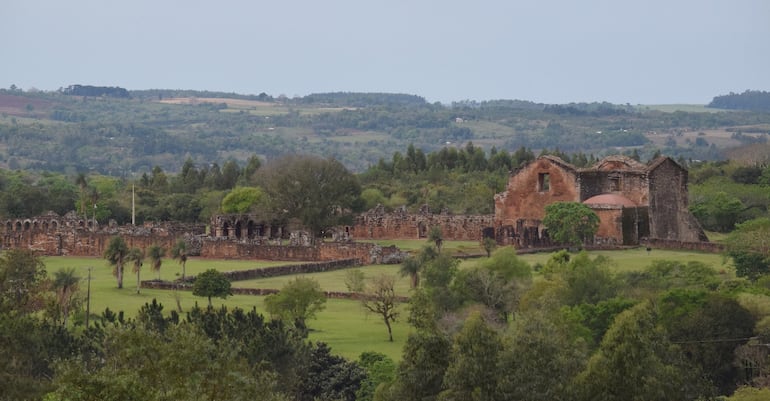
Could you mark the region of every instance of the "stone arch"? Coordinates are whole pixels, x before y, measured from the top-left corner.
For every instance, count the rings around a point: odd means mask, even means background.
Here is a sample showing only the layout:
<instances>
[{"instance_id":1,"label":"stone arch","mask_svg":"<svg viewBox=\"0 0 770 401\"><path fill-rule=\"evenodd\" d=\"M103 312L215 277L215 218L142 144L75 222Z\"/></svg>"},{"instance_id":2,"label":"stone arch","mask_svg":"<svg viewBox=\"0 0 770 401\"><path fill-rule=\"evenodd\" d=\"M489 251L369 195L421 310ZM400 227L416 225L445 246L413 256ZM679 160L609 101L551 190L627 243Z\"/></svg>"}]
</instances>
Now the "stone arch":
<instances>
[{"instance_id":1,"label":"stone arch","mask_svg":"<svg viewBox=\"0 0 770 401\"><path fill-rule=\"evenodd\" d=\"M7 221L6 224L6 232L10 232L13 231L13 225L11 221Z\"/></svg>"},{"instance_id":2,"label":"stone arch","mask_svg":"<svg viewBox=\"0 0 770 401\"><path fill-rule=\"evenodd\" d=\"M427 238L428 231L428 227L424 222L420 221L417 225L418 231L418 238Z\"/></svg>"},{"instance_id":3,"label":"stone arch","mask_svg":"<svg viewBox=\"0 0 770 401\"><path fill-rule=\"evenodd\" d=\"M22 231L22 222L17 220L15 224L15 231L19 232Z\"/></svg>"},{"instance_id":4,"label":"stone arch","mask_svg":"<svg viewBox=\"0 0 770 401\"><path fill-rule=\"evenodd\" d=\"M241 232L242 228L241 221L236 221L234 228L234 234L237 239L241 239Z\"/></svg>"},{"instance_id":5,"label":"stone arch","mask_svg":"<svg viewBox=\"0 0 770 401\"><path fill-rule=\"evenodd\" d=\"M54 220L54 221L51 222L51 229L55 230L57 229L59 224L58 223L58 222Z\"/></svg>"},{"instance_id":6,"label":"stone arch","mask_svg":"<svg viewBox=\"0 0 770 401\"><path fill-rule=\"evenodd\" d=\"M44 221L42 224L42 228L44 231L48 231L49 227L49 223L48 221Z\"/></svg>"},{"instance_id":7,"label":"stone arch","mask_svg":"<svg viewBox=\"0 0 770 401\"><path fill-rule=\"evenodd\" d=\"M249 219L246 225L246 237L249 239L254 239L255 233L255 224L253 220Z\"/></svg>"},{"instance_id":8,"label":"stone arch","mask_svg":"<svg viewBox=\"0 0 770 401\"><path fill-rule=\"evenodd\" d=\"M31 227L31 222L28 220L26 220L23 225L23 230L25 231L29 231Z\"/></svg>"},{"instance_id":9,"label":"stone arch","mask_svg":"<svg viewBox=\"0 0 770 401\"><path fill-rule=\"evenodd\" d=\"M35 222L34 220L32 226L34 230L38 230L40 228L39 221L35 220Z\"/></svg>"},{"instance_id":10,"label":"stone arch","mask_svg":"<svg viewBox=\"0 0 770 401\"><path fill-rule=\"evenodd\" d=\"M229 237L230 233L230 226L229 222L225 221L222 225L222 236L225 237Z\"/></svg>"}]
</instances>

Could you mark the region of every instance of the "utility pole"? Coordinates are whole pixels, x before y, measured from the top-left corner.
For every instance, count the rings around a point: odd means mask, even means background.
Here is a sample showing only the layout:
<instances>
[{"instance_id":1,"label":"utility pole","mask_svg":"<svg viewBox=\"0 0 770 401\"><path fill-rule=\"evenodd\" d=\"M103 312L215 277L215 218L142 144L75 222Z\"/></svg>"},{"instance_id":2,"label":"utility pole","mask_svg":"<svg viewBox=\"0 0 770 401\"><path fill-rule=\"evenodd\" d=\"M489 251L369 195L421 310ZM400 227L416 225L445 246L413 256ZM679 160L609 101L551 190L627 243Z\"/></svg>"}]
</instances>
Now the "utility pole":
<instances>
[{"instance_id":1,"label":"utility pole","mask_svg":"<svg viewBox=\"0 0 770 401\"><path fill-rule=\"evenodd\" d=\"M135 184L132 183L132 223L131 221L132 226L135 226Z\"/></svg>"},{"instance_id":2,"label":"utility pole","mask_svg":"<svg viewBox=\"0 0 770 401\"><path fill-rule=\"evenodd\" d=\"M90 310L90 303L91 273L92 267L88 267L88 274L87 295L87 301L86 318L85 322L86 330L89 326Z\"/></svg>"}]
</instances>

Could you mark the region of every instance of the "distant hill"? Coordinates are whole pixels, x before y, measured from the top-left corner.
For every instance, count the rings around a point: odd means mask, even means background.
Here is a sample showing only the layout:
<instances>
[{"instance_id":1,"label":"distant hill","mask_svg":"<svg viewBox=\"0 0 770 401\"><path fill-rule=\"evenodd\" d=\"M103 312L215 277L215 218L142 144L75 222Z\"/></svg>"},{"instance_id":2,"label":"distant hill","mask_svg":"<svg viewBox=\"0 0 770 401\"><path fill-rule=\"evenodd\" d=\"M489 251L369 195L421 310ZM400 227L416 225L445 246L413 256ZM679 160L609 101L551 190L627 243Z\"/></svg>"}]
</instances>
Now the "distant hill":
<instances>
[{"instance_id":1,"label":"distant hill","mask_svg":"<svg viewBox=\"0 0 770 401\"><path fill-rule=\"evenodd\" d=\"M761 111L770 111L770 92L749 90L739 94L733 93L714 97L707 107L723 109L736 110Z\"/></svg>"},{"instance_id":2,"label":"distant hill","mask_svg":"<svg viewBox=\"0 0 770 401\"><path fill-rule=\"evenodd\" d=\"M177 172L188 158L201 167L234 159L242 165L255 154L264 160L287 154L304 153L337 158L353 171L362 171L384 159L390 162L395 152L404 152L410 144L427 153L446 147L464 147L471 143L487 152L504 149L512 152L522 147L538 152L543 149L556 149L568 153L580 152L597 156L620 153L635 153L646 159L658 151L675 157L709 160L723 158L725 150L747 144L766 143L770 127L770 112L737 111L695 112L680 109L670 111L601 102L551 105L519 100L461 101L446 105L428 102L416 95L380 93L320 93L297 98L275 97L266 94L244 95L220 92L160 89L129 91L127 97L109 89L81 85L79 89L45 92L0 89L0 168L42 170L68 172L90 171L120 176L150 172L155 165L168 172Z\"/></svg>"}]
</instances>

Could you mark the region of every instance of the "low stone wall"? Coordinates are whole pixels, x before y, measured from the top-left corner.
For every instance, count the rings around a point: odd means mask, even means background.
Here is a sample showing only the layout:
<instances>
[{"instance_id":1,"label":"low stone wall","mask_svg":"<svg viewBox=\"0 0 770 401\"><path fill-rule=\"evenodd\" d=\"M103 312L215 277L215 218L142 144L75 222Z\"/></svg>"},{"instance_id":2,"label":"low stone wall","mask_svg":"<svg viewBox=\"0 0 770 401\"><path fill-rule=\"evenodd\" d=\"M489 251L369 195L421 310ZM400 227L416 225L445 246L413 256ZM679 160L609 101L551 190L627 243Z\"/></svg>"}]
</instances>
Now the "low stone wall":
<instances>
[{"instance_id":1,"label":"low stone wall","mask_svg":"<svg viewBox=\"0 0 770 401\"><path fill-rule=\"evenodd\" d=\"M337 270L360 265L359 260L354 258L324 262L286 265L226 272L222 272L225 277L230 281L240 281L289 275L297 275L314 273ZM185 282L194 282L195 276L185 277Z\"/></svg>"},{"instance_id":2,"label":"low stone wall","mask_svg":"<svg viewBox=\"0 0 770 401\"><path fill-rule=\"evenodd\" d=\"M652 248L679 250L688 250L712 253L720 253L725 251L724 245L711 242L686 242L673 240L657 239L649 239L642 241L642 245Z\"/></svg>"},{"instance_id":3,"label":"low stone wall","mask_svg":"<svg viewBox=\"0 0 770 401\"><path fill-rule=\"evenodd\" d=\"M202 241L201 256L209 258L224 259L251 259L285 261L330 261L346 259L357 259L359 264L382 263L400 263L401 254L397 247L381 247L375 244L359 242L324 242L314 246L265 245L247 241L236 241L224 239L207 238Z\"/></svg>"}]
</instances>

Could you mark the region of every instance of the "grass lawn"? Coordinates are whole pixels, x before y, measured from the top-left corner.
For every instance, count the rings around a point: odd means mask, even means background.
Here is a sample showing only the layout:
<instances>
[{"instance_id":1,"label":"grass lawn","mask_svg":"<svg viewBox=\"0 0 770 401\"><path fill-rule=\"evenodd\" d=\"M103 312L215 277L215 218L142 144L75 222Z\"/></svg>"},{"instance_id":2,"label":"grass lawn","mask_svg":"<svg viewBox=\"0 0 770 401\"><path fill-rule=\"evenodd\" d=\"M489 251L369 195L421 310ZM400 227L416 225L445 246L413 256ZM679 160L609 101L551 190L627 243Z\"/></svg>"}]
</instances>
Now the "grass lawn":
<instances>
[{"instance_id":1,"label":"grass lawn","mask_svg":"<svg viewBox=\"0 0 770 401\"><path fill-rule=\"evenodd\" d=\"M311 341L323 341L329 344L334 352L348 358L355 359L364 351L378 351L398 360L410 328L405 322L408 312L405 306L401 306L401 320L394 325L394 343L387 342L387 328L376 315L366 313L357 301L329 299L325 310L319 313L318 318L308 322L311 329L310 337ZM88 266L92 267L91 292L91 309L93 314L100 314L107 307L114 311L123 311L129 316L134 316L141 306L155 298L169 311L176 308L175 294L171 291L142 289L138 295L135 290L136 276L132 273L130 265L125 267L124 288L119 290L111 268L101 258L45 257L46 270L51 274L64 267L73 267L81 278L81 289L85 295ZM723 273L724 279L734 277L734 270L729 263L725 264L721 255L686 251L653 250L649 253L643 248L629 250L588 252L591 256L606 255L614 261L614 270L618 272L641 270L655 260L700 261ZM187 263L186 274L194 275L211 268L223 271L239 270L287 264L285 261L221 260L190 258ZM384 273L396 275L397 279L397 294L409 295L409 279L398 275L399 265L371 265L359 267L368 276ZM214 307L224 305L249 309L256 307L259 312L266 313L263 304L264 297L238 295L224 299L213 299ZM306 275L317 280L325 291L346 291L344 283L345 270ZM281 288L292 276L234 282L233 287L272 288ZM160 274L163 280L172 280L181 275L180 265L171 259L164 259ZM197 303L202 306L206 305L207 299L193 296L190 291L180 291L178 295L181 306L186 312ZM533 264L547 262L550 253L520 255L523 260ZM424 244L424 240L392 241L404 244L404 249L418 249ZM460 268L466 268L474 265L483 259L466 259L461 262ZM148 269L146 264L142 272L142 279L154 279L157 275ZM455 246L449 249L459 249L473 242L447 242Z\"/></svg>"}]
</instances>

